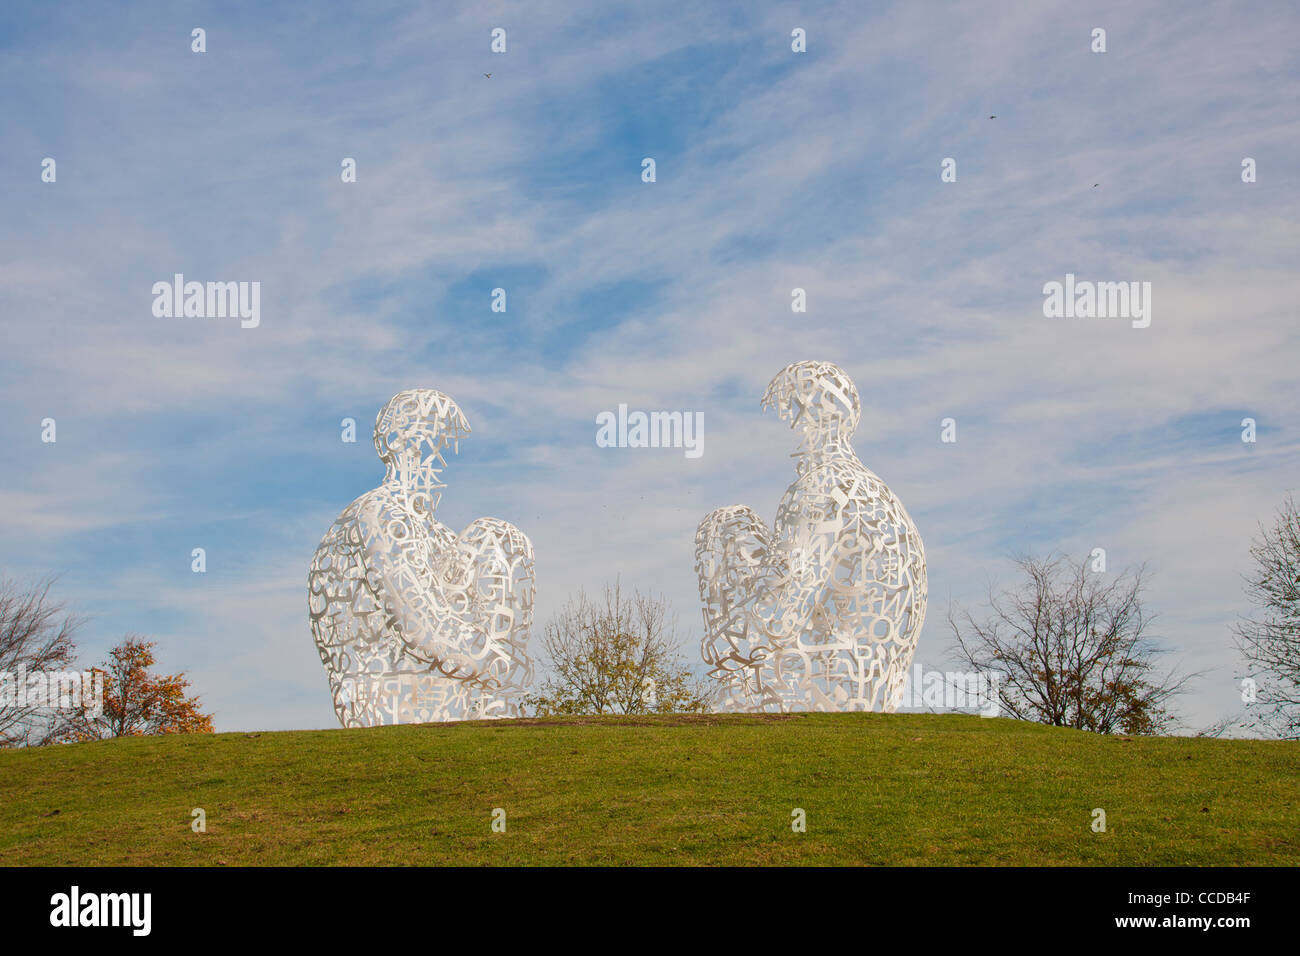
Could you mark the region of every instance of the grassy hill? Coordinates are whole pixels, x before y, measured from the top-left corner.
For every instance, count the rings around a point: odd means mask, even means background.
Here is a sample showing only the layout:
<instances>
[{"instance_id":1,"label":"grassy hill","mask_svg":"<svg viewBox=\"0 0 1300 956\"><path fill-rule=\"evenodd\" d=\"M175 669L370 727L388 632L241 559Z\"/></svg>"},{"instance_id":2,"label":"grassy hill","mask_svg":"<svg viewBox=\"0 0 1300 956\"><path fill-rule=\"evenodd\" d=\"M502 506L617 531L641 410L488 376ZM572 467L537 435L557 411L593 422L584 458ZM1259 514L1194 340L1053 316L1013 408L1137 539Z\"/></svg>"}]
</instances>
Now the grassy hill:
<instances>
[{"instance_id":1,"label":"grassy hill","mask_svg":"<svg viewBox=\"0 0 1300 956\"><path fill-rule=\"evenodd\" d=\"M140 864L941 864L1300 865L1300 743L1109 737L1006 720L950 715L800 715L528 720L322 731L139 738L0 753L0 865ZM191 832L191 809L206 810L207 833ZM491 831L493 808L506 810L506 833ZM1107 832L1092 832L1093 808L1105 809ZM806 811L806 833L791 830L793 808Z\"/></svg>"}]
</instances>

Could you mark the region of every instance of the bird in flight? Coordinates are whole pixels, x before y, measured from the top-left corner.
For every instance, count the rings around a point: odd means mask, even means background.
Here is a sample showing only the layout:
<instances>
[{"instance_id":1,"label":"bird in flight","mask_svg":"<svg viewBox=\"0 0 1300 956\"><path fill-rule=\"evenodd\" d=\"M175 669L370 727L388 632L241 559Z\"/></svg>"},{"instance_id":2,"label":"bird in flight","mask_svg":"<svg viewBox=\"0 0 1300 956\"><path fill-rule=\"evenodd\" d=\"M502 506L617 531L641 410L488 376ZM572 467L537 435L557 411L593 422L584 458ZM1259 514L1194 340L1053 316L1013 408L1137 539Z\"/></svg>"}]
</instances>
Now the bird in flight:
<instances>
[{"instance_id":1,"label":"bird in flight","mask_svg":"<svg viewBox=\"0 0 1300 956\"><path fill-rule=\"evenodd\" d=\"M996 119L996 115L990 115L989 118L990 120L995 119Z\"/></svg>"},{"instance_id":2,"label":"bird in flight","mask_svg":"<svg viewBox=\"0 0 1300 956\"><path fill-rule=\"evenodd\" d=\"M491 78L492 74L490 73L486 73L483 75L487 78Z\"/></svg>"},{"instance_id":3,"label":"bird in flight","mask_svg":"<svg viewBox=\"0 0 1300 956\"><path fill-rule=\"evenodd\" d=\"M1100 184L1098 183L1094 183L1093 186L1093 188L1097 188Z\"/></svg>"}]
</instances>

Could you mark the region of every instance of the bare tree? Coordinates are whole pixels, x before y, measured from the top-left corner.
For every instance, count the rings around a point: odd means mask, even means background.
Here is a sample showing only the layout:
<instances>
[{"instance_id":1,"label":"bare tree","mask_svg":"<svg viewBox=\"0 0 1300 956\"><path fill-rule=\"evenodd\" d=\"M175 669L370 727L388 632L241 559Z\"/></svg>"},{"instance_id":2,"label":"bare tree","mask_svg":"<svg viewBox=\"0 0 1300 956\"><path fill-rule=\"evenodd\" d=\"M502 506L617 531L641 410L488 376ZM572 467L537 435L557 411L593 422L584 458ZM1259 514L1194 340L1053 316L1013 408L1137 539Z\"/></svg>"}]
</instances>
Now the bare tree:
<instances>
[{"instance_id":1,"label":"bare tree","mask_svg":"<svg viewBox=\"0 0 1300 956\"><path fill-rule=\"evenodd\" d=\"M664 598L652 598L635 592L628 598L617 583L604 589L603 602L593 602L582 592L566 604L545 627L542 644L551 673L538 694L528 699L537 714L628 714L702 712L707 709L706 682L686 665L676 633L676 623Z\"/></svg>"},{"instance_id":2,"label":"bare tree","mask_svg":"<svg viewBox=\"0 0 1300 956\"><path fill-rule=\"evenodd\" d=\"M26 703L26 692L17 686L32 672L62 672L71 669L75 653L74 634L82 621L49 596L54 579L46 578L25 589L6 577L0 580L0 736L0 747L39 745L62 739L68 728L68 716L53 708L43 695L34 703Z\"/></svg>"},{"instance_id":3,"label":"bare tree","mask_svg":"<svg viewBox=\"0 0 1300 956\"><path fill-rule=\"evenodd\" d=\"M1270 528L1262 526L1250 552L1256 564L1255 572L1246 578L1246 592L1259 610L1255 616L1241 620L1234 628L1237 647L1249 664L1258 687L1255 699L1249 709L1250 723L1258 729L1272 732L1287 739L1300 739L1300 512L1293 497L1288 495Z\"/></svg>"},{"instance_id":4,"label":"bare tree","mask_svg":"<svg viewBox=\"0 0 1300 956\"><path fill-rule=\"evenodd\" d=\"M1168 728L1175 719L1165 706L1194 675L1156 674L1154 660L1160 651L1145 633L1151 620L1143 605L1145 566L1113 576L1090 571L1087 562L1051 555L1045 558L1022 557L1015 562L1026 580L1016 589L996 594L990 586L987 612L979 618L965 610L949 610L948 617L958 659L980 672L1001 674L996 688L1003 711L1016 718L1104 733L1153 734Z\"/></svg>"}]
</instances>

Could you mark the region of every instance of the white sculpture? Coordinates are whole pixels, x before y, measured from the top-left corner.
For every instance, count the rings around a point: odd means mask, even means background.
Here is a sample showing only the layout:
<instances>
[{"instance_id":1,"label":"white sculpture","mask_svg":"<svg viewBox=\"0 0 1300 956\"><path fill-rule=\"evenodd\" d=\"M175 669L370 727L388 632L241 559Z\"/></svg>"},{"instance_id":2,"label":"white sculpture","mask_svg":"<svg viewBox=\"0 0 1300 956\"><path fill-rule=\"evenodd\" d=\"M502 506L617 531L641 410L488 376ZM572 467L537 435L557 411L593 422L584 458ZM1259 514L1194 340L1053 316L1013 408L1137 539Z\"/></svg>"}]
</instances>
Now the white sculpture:
<instances>
[{"instance_id":1,"label":"white sculpture","mask_svg":"<svg viewBox=\"0 0 1300 956\"><path fill-rule=\"evenodd\" d=\"M509 523L493 518L476 518L458 536L434 518L441 496L444 447L458 453L458 441L470 433L470 426L454 400L431 388L401 391L379 412L374 432L375 447L388 472L380 486L358 498L341 513L316 550L308 577L311 629L328 676L338 718L345 727L518 715L522 690L531 681L532 663L526 652L534 601L534 559L530 539Z\"/></svg>"},{"instance_id":2,"label":"white sculpture","mask_svg":"<svg viewBox=\"0 0 1300 956\"><path fill-rule=\"evenodd\" d=\"M885 484L859 461L849 443L860 417L860 399L851 379L834 363L806 361L787 366L770 383L761 403L802 432L794 481L784 494L771 532L750 508L737 505L715 510L700 523L696 537L696 565L706 624L702 653L720 687L720 703L726 710L896 710L925 616L928 580L921 539L906 510Z\"/></svg>"}]
</instances>

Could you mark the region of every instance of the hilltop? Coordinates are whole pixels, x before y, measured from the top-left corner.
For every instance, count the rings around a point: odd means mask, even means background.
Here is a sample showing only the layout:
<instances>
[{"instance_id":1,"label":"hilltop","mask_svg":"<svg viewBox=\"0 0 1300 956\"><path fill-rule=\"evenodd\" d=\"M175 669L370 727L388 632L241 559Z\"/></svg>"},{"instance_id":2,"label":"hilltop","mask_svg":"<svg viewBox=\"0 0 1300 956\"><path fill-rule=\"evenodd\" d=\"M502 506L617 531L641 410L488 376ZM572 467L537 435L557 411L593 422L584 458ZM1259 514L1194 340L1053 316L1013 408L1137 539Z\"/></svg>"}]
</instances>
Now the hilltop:
<instances>
[{"instance_id":1,"label":"hilltop","mask_svg":"<svg viewBox=\"0 0 1300 956\"><path fill-rule=\"evenodd\" d=\"M1103 736L1022 722L957 715L801 714L793 715L538 719L337 730L148 737L0 752L0 865L651 864L1300 865L1300 744L1292 742ZM190 829L195 807L206 813L206 833ZM1106 811L1106 832L1092 831L1095 807ZM506 833L491 830L495 809L505 810ZM792 832L795 808L805 811L806 833Z\"/></svg>"}]
</instances>

